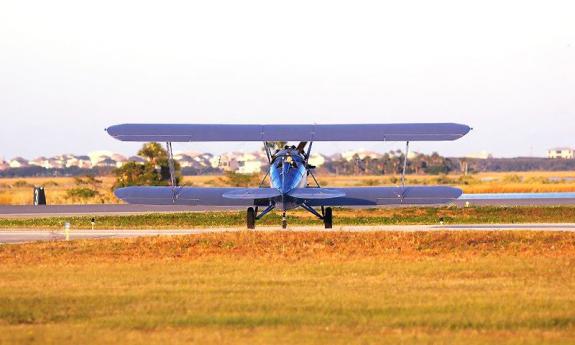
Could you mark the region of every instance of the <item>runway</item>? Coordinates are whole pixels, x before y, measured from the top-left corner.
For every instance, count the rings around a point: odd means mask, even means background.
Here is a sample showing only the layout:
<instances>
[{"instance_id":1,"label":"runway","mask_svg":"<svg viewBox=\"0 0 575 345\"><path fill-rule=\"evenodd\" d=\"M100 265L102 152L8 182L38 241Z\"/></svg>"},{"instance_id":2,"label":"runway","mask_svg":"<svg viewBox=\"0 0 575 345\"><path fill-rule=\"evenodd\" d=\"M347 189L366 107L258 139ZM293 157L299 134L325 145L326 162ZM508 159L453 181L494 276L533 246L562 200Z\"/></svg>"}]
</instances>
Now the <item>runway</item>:
<instances>
[{"instance_id":1,"label":"runway","mask_svg":"<svg viewBox=\"0 0 575 345\"><path fill-rule=\"evenodd\" d=\"M113 230L109 229L93 230L70 230L68 234L68 240L96 239L129 238L152 236L165 236L194 235L207 233L253 231L265 232L276 231L290 231L294 232L315 231L334 232L338 231L357 232L365 232L380 231L384 232L403 231L407 232L424 231L537 231L560 232L575 232L575 224L566 223L564 224L492 224L460 225L456 224L450 225L426 225L372 226L341 226L328 230L318 226L297 226L284 229L277 227L261 227L255 230L248 230L239 227L227 228L187 229L181 230L177 229L157 230ZM56 231L29 229L0 230L0 244L11 244L41 241L59 241L66 240L66 233L61 230Z\"/></svg>"},{"instance_id":2,"label":"runway","mask_svg":"<svg viewBox=\"0 0 575 345\"><path fill-rule=\"evenodd\" d=\"M6 218L11 217L37 217L95 215L123 215L153 213L197 212L243 210L245 207L238 207L198 206L166 205L159 206L153 205L117 204L87 204L85 205L51 205L43 206L21 205L0 205L0 217Z\"/></svg>"},{"instance_id":3,"label":"runway","mask_svg":"<svg viewBox=\"0 0 575 345\"><path fill-rule=\"evenodd\" d=\"M53 205L43 206L21 205L0 205L0 217L6 218L11 217L40 217L86 215L127 215L132 214L186 212L226 211L243 210L245 207L231 206L193 206L171 205L156 206L150 205L116 204L90 204L86 205ZM508 196L502 195L466 195L452 203L459 207L472 206L548 206L575 205L575 197L571 197L572 192L567 196L559 196L547 195L543 197L532 196L528 198L518 198L516 193ZM405 205L387 205L384 207L405 207ZM363 207L367 208L380 207L375 205Z\"/></svg>"}]
</instances>

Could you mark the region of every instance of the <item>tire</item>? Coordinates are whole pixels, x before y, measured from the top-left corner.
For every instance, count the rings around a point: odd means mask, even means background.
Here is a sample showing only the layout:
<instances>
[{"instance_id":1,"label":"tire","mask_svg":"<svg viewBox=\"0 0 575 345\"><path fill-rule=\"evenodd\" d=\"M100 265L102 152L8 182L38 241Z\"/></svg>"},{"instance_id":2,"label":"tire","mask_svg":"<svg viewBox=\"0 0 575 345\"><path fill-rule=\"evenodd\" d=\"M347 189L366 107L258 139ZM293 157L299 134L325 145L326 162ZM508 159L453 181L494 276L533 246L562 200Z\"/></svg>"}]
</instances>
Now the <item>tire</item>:
<instances>
[{"instance_id":1,"label":"tire","mask_svg":"<svg viewBox=\"0 0 575 345\"><path fill-rule=\"evenodd\" d=\"M325 229L331 229L333 224L332 221L333 220L332 213L332 208L330 207L328 207L325 209L324 220Z\"/></svg>"},{"instance_id":2,"label":"tire","mask_svg":"<svg viewBox=\"0 0 575 345\"><path fill-rule=\"evenodd\" d=\"M287 229L287 220L282 220L281 227L282 225L282 229Z\"/></svg>"},{"instance_id":3,"label":"tire","mask_svg":"<svg viewBox=\"0 0 575 345\"><path fill-rule=\"evenodd\" d=\"M246 218L247 226L248 229L255 229L256 218L256 214L254 209L253 207L249 207L247 210Z\"/></svg>"}]
</instances>

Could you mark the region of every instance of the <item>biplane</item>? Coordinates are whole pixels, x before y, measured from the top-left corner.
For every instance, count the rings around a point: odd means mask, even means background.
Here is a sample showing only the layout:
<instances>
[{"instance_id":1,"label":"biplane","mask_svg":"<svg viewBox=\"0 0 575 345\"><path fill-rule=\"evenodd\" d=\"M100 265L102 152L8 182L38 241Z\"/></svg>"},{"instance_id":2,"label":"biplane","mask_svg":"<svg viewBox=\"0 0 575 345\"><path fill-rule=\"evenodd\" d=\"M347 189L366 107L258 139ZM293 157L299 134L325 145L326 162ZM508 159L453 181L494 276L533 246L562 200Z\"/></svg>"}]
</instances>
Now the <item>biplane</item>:
<instances>
[{"instance_id":1,"label":"biplane","mask_svg":"<svg viewBox=\"0 0 575 345\"><path fill-rule=\"evenodd\" d=\"M445 186L405 186L405 172L410 141L451 141L461 138L471 130L470 126L453 123L419 123L414 124L324 124L302 125L291 124L269 125L197 124L120 124L105 129L111 136L118 140L144 142L154 141L166 143L171 177L171 186L132 186L115 190L115 195L126 203L152 205L240 206L247 207L246 218L247 228L254 229L257 221L274 210L282 211L282 229L287 227L286 211L303 208L324 222L325 228L333 228L333 207L360 207L386 205L418 205L441 204L452 202L462 194L461 189ZM262 142L267 156L269 168L259 187L255 188L220 188L184 187L176 185L172 142L245 142L249 141ZM406 142L401 181L401 185L374 187L326 187L320 186L313 172L315 167L309 164L313 143L327 141L357 141ZM268 143L277 141L294 142L298 144L273 150ZM263 185L269 176L269 186Z\"/></svg>"}]
</instances>

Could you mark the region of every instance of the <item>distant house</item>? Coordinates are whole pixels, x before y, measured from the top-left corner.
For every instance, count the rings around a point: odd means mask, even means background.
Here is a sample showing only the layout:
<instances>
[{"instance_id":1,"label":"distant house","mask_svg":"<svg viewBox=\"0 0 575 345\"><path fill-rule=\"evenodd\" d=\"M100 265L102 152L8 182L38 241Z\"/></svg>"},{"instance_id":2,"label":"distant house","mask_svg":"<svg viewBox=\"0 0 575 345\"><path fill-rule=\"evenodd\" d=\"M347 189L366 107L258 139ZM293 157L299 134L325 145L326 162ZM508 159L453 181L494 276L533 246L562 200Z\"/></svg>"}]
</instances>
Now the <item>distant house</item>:
<instances>
[{"instance_id":1,"label":"distant house","mask_svg":"<svg viewBox=\"0 0 575 345\"><path fill-rule=\"evenodd\" d=\"M264 160L268 161L261 153L257 152L252 153L234 152L226 153L219 156L212 157L209 161L212 167L221 169L225 171L232 171L244 174L251 174L260 172L264 164Z\"/></svg>"},{"instance_id":2,"label":"distant house","mask_svg":"<svg viewBox=\"0 0 575 345\"><path fill-rule=\"evenodd\" d=\"M465 154L465 158L476 159L489 159L493 158L493 155L490 153L486 151L480 151L478 152L470 153L466 155Z\"/></svg>"},{"instance_id":3,"label":"distant house","mask_svg":"<svg viewBox=\"0 0 575 345\"><path fill-rule=\"evenodd\" d=\"M110 156L111 160L115 161L116 167L119 168L125 163L129 160L124 156L120 154L115 153Z\"/></svg>"},{"instance_id":4,"label":"distant house","mask_svg":"<svg viewBox=\"0 0 575 345\"><path fill-rule=\"evenodd\" d=\"M10 168L19 168L28 167L29 165L28 161L21 157L16 157L8 162Z\"/></svg>"},{"instance_id":5,"label":"distant house","mask_svg":"<svg viewBox=\"0 0 575 345\"><path fill-rule=\"evenodd\" d=\"M118 166L116 161L110 158L106 158L98 162L97 167L114 168Z\"/></svg>"},{"instance_id":6,"label":"distant house","mask_svg":"<svg viewBox=\"0 0 575 345\"><path fill-rule=\"evenodd\" d=\"M29 161L29 165L34 166L36 166L48 169L51 168L50 163L48 158L42 156L40 157L39 157Z\"/></svg>"},{"instance_id":7,"label":"distant house","mask_svg":"<svg viewBox=\"0 0 575 345\"><path fill-rule=\"evenodd\" d=\"M66 162L66 166L67 168L72 167L76 167L84 169L89 169L93 166L92 165L90 157L83 155L81 156L71 156L67 158Z\"/></svg>"},{"instance_id":8,"label":"distant house","mask_svg":"<svg viewBox=\"0 0 575 345\"><path fill-rule=\"evenodd\" d=\"M358 150L354 150L348 151L341 153L342 158L349 162L350 161L351 161L356 157L360 159L361 160L363 160L367 158L374 159L378 159L382 157L383 156L379 153L371 151L367 151L362 149Z\"/></svg>"},{"instance_id":9,"label":"distant house","mask_svg":"<svg viewBox=\"0 0 575 345\"><path fill-rule=\"evenodd\" d=\"M323 155L318 153L312 153L309 159L309 164L315 166L315 167L319 167L326 163L326 156Z\"/></svg>"},{"instance_id":10,"label":"distant house","mask_svg":"<svg viewBox=\"0 0 575 345\"><path fill-rule=\"evenodd\" d=\"M139 163L146 163L147 161L143 157L137 156L131 156L128 160L132 162Z\"/></svg>"},{"instance_id":11,"label":"distant house","mask_svg":"<svg viewBox=\"0 0 575 345\"><path fill-rule=\"evenodd\" d=\"M182 168L191 168L195 166L196 162L192 157L186 154L179 154L174 156L174 159L179 163Z\"/></svg>"},{"instance_id":12,"label":"distant house","mask_svg":"<svg viewBox=\"0 0 575 345\"><path fill-rule=\"evenodd\" d=\"M246 160L244 161L239 161L238 163L239 167L237 171L238 173L243 174L252 174L259 173L261 170L262 166L262 162L258 160Z\"/></svg>"},{"instance_id":13,"label":"distant house","mask_svg":"<svg viewBox=\"0 0 575 345\"><path fill-rule=\"evenodd\" d=\"M571 148L568 148L565 147L561 148L555 148L548 150L547 157L553 159L574 159L575 157L575 150Z\"/></svg>"},{"instance_id":14,"label":"distant house","mask_svg":"<svg viewBox=\"0 0 575 345\"><path fill-rule=\"evenodd\" d=\"M95 152L90 152L88 155L90 158L92 166L106 166L104 165L100 165L101 162L108 160L112 160L112 155L115 154L109 151L93 151ZM114 160L114 164L115 166L115 162Z\"/></svg>"},{"instance_id":15,"label":"distant house","mask_svg":"<svg viewBox=\"0 0 575 345\"><path fill-rule=\"evenodd\" d=\"M53 157L48 160L49 166L49 168L57 169L61 169L65 168L66 164L66 162L63 157Z\"/></svg>"}]
</instances>

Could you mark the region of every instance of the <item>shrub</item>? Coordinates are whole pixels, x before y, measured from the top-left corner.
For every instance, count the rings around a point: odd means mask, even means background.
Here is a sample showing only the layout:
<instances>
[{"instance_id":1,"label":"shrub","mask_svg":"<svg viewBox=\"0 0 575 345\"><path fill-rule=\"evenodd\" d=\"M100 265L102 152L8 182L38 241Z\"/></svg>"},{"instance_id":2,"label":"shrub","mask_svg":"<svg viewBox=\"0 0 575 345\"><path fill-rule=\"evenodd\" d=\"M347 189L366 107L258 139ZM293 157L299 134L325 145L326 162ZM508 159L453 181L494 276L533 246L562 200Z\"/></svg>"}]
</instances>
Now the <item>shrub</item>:
<instances>
[{"instance_id":1,"label":"shrub","mask_svg":"<svg viewBox=\"0 0 575 345\"><path fill-rule=\"evenodd\" d=\"M67 191L66 192L66 199L77 200L84 200L93 198L99 196L100 194L96 191L92 189L84 187L77 187L79 188L74 188Z\"/></svg>"}]
</instances>

